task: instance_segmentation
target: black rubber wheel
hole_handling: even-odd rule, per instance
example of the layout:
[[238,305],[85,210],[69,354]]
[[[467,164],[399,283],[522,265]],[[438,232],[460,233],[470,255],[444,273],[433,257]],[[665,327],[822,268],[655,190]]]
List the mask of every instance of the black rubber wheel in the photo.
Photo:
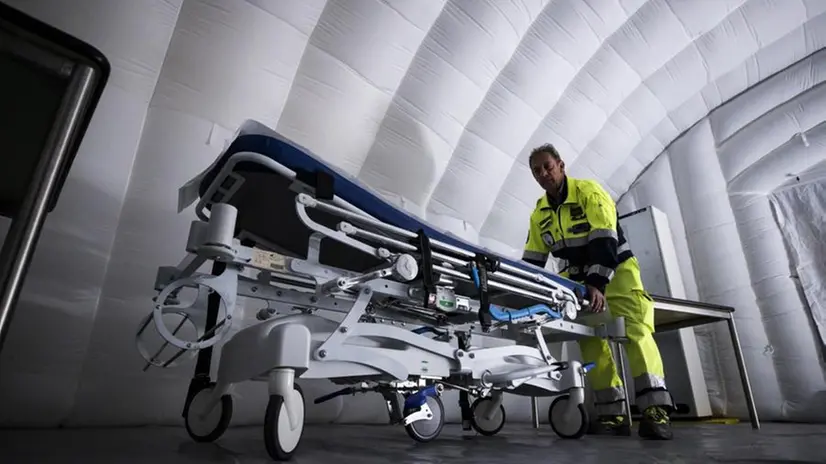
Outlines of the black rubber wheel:
[[471,425],[475,431],[482,435],[489,436],[494,436],[503,428],[506,422],[506,414],[504,406],[500,404],[498,409],[489,420],[477,416],[476,412],[478,407],[486,402],[492,402],[492,398],[478,398],[471,405],[472,416]]
[[305,415],[305,405],[303,392],[299,385],[295,383],[294,388],[300,395],[301,399],[298,410],[299,418],[299,427],[294,430],[290,429],[290,422],[284,406],[284,398],[280,395],[271,395],[266,409],[264,427],[264,440],[267,452],[273,460],[282,461],[287,461],[291,459],[298,448],[303,434]]
[[566,417],[566,412],[570,398],[567,394],[558,397],[553,400],[549,408],[548,416],[550,425],[553,430],[560,438],[567,439],[578,439],[583,437],[589,429],[589,419],[587,411],[584,404],[577,405],[578,414],[574,414],[570,417]]
[[[415,440],[422,443],[426,443],[431,441],[438,437],[444,425],[445,420],[443,402],[438,396],[430,396],[426,398],[428,404],[434,416],[429,420],[425,420],[417,421],[405,426],[406,431],[409,436]],[[403,415],[405,417],[414,411],[411,409],[405,409]]]
[[197,442],[211,442],[220,438],[227,429],[230,423],[233,412],[233,403],[230,395],[223,395],[220,400],[219,404],[205,417],[196,417],[195,415],[199,408],[200,403],[207,401],[215,384],[211,383],[195,393],[187,406],[185,418],[185,427],[187,432],[192,439]]

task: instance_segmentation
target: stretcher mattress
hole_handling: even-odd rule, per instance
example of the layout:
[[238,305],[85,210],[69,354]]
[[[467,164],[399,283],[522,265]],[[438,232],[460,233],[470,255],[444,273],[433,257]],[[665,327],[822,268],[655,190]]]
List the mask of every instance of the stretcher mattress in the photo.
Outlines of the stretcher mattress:
[[[199,192],[202,197],[224,165],[235,153],[248,152],[260,154],[295,172],[298,179],[311,184],[319,171],[331,177],[335,195],[376,219],[391,225],[414,232],[422,230],[432,239],[478,253],[496,256],[498,255],[436,228],[416,217],[392,205],[354,179],[337,171],[306,150],[274,133],[262,134],[263,126],[254,122],[252,128],[242,129],[230,145],[200,180]],[[223,201],[238,208],[238,228],[235,234],[240,238],[247,237],[255,243],[265,242],[277,251],[304,256],[310,233],[295,215],[295,192],[291,187],[294,180],[281,176],[264,166],[255,163],[241,162],[232,170],[244,178],[242,186],[229,198],[213,198],[209,203]],[[380,263],[348,246],[326,240],[322,249],[327,258],[321,261],[325,264],[362,271]],[[550,279],[582,295],[585,290],[582,285],[525,262],[498,257],[503,262],[533,272],[541,273]],[[335,218],[317,218],[325,213],[313,212],[312,217],[330,227],[335,227]]]

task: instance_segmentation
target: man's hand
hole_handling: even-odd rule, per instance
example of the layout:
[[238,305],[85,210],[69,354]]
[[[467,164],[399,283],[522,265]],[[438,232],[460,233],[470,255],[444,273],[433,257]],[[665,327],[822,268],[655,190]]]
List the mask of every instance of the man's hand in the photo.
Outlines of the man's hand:
[[590,303],[590,312],[599,313],[603,312],[605,309],[605,297],[602,292],[598,289],[592,286],[586,286],[588,294],[588,299]]

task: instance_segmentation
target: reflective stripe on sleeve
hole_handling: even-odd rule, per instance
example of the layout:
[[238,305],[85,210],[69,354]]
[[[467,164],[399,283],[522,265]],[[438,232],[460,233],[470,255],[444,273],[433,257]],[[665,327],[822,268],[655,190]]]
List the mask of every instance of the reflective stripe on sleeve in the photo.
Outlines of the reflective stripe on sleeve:
[[582,246],[587,245],[588,241],[588,237],[577,237],[575,238],[564,238],[564,239],[554,243],[551,247],[551,252],[559,251],[565,248],[570,248]]
[[[592,232],[587,236],[582,237],[566,238],[550,244],[549,243],[551,252],[559,251],[565,248],[571,248],[588,245],[589,241],[599,238],[612,238],[617,239],[617,235],[615,231],[608,229],[599,229]],[[625,252],[626,251],[630,251],[630,245],[626,242],[617,247],[617,253]]]
[[617,232],[611,229],[593,229],[589,234],[587,238],[589,241],[600,238],[612,238],[617,240],[618,236],[617,237]]
[[522,258],[529,260],[540,261],[547,260],[548,256],[548,253],[544,253],[535,251],[524,250]]
[[600,265],[591,265],[588,269],[588,274],[595,274],[603,277],[609,280],[614,276],[614,270],[608,267]]

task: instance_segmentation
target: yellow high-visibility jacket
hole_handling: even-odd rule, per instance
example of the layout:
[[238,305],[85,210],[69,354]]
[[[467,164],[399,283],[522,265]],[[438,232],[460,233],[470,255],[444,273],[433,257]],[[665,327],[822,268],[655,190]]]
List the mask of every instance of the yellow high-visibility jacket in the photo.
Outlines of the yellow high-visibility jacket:
[[530,226],[522,260],[544,267],[550,254],[567,262],[566,272],[570,279],[593,286],[603,292],[618,265],[634,256],[619,224],[615,202],[597,181],[577,179],[568,177],[562,185],[557,204],[552,204],[547,195],[542,195],[530,217]]

